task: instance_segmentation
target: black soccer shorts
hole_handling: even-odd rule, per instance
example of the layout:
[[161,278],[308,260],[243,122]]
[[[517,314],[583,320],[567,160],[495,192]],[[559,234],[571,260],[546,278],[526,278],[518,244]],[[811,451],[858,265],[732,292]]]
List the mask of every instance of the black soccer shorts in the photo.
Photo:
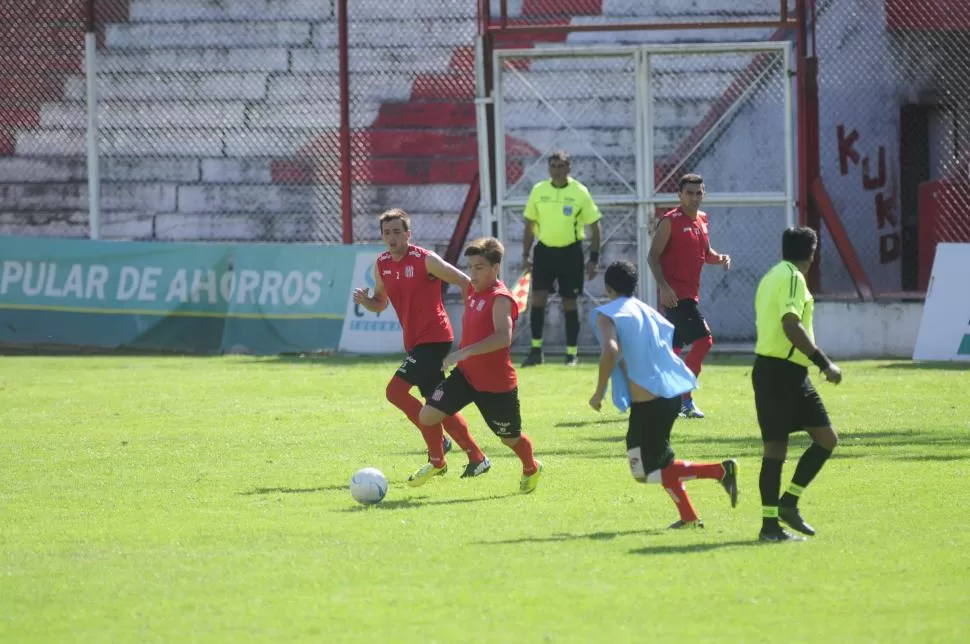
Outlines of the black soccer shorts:
[[484,392],[476,390],[468,381],[460,369],[456,367],[444,381],[440,383],[428,399],[427,404],[449,415],[453,415],[471,403],[475,403],[490,430],[500,438],[516,438],[520,436],[522,428],[519,397],[517,388],[506,392]]
[[757,416],[763,441],[787,441],[789,434],[809,428],[830,427],[830,421],[826,408],[808,376],[808,368],[786,360],[758,355],[751,370]]
[[[636,472],[639,465],[645,475],[655,470],[662,469],[674,461],[675,454],[669,442],[672,428],[681,408],[682,402],[680,397],[673,398],[658,398],[648,402],[636,402],[631,404],[626,441],[631,470]],[[629,452],[639,449],[639,455]],[[639,463],[634,463],[634,458],[639,459]]]
[[705,319],[699,309],[696,301],[692,299],[680,299],[676,307],[664,309],[664,315],[674,326],[673,347],[679,349],[697,340],[711,335],[710,329]]
[[585,264],[581,241],[568,246],[562,247],[550,247],[540,243],[535,246],[532,271],[533,279],[532,286],[533,290],[556,292],[556,285],[562,298],[567,299],[576,299],[583,292]]
[[443,360],[451,350],[452,342],[442,342],[416,345],[402,362],[397,371],[397,375],[418,388],[422,396],[426,399],[430,396],[436,386],[446,378],[442,368]]

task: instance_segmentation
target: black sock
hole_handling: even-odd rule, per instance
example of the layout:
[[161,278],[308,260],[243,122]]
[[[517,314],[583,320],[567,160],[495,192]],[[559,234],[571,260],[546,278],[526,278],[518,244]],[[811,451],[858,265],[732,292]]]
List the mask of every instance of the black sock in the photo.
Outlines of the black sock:
[[543,336],[545,313],[545,307],[533,305],[531,308],[530,319],[532,339],[535,340],[541,340]]
[[778,513],[779,493],[783,463],[783,460],[763,458],[759,481],[759,485],[762,503],[763,529],[778,527]]
[[795,507],[806,486],[811,482],[822,468],[832,452],[813,442],[802,455],[797,465],[789,488],[780,499],[779,504],[788,507]]
[[579,314],[578,310],[564,310],[566,341],[566,347],[574,347],[578,346],[578,340],[580,324],[579,319]]

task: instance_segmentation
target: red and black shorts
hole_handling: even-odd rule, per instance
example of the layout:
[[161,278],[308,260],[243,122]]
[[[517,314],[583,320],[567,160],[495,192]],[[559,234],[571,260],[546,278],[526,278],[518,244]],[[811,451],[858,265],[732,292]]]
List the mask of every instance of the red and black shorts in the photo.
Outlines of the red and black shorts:
[[436,386],[446,378],[442,368],[443,360],[451,350],[452,342],[440,342],[416,345],[408,354],[397,371],[397,375],[418,388],[422,396],[426,399],[430,396]]
[[520,436],[522,427],[519,398],[517,388],[504,392],[485,392],[476,390],[468,381],[460,369],[456,367],[443,382],[439,383],[427,401],[428,405],[441,411],[448,415],[453,415],[471,403],[475,404],[491,431],[501,438],[516,438]]
[[681,299],[675,308],[665,309],[664,315],[674,326],[673,346],[679,349],[700,339],[711,336],[711,331],[695,300],[691,299]]

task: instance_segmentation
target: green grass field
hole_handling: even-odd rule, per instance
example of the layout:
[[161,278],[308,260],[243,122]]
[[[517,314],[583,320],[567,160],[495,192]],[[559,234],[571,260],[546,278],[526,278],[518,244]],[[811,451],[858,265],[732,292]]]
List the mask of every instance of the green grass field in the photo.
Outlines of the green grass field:
[[[709,419],[677,422],[673,434],[678,457],[693,460],[739,458],[742,500],[734,511],[719,485],[706,480],[687,484],[708,529],[686,533],[665,530],[678,515],[661,487],[635,484],[625,461],[625,416],[588,410],[595,368],[590,360],[574,371],[555,363],[520,373],[524,420],[546,472],[535,495],[517,495],[520,464],[483,426],[477,410],[466,412],[474,433],[494,462],[491,473],[478,479],[459,480],[463,456],[452,454],[450,474],[415,490],[403,483],[424,458],[420,435],[383,398],[384,385],[397,362],[350,359],[138,357],[0,357],[0,642],[270,642],[293,641],[449,642],[794,641],[965,642],[970,621],[970,538],[965,490],[970,472],[970,370],[885,362],[845,362],[842,386],[818,385],[843,440],[835,456],[803,497],[803,512],[820,534],[807,543],[759,544],[760,508],[757,487],[760,451],[746,359],[716,359],[705,369],[697,399]],[[389,496],[377,507],[357,506],[346,488],[354,470],[376,466],[390,478]],[[784,481],[807,442],[802,434],[793,441]]]

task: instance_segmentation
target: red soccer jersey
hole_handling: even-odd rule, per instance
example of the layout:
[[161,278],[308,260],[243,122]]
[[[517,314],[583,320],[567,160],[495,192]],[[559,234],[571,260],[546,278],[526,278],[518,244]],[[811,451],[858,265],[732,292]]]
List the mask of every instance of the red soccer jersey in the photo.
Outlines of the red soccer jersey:
[[[478,391],[487,392],[506,392],[517,388],[517,376],[511,360],[510,347],[505,349],[469,357],[457,364],[467,381]],[[465,305],[462,332],[461,348],[474,344],[486,338],[496,332],[493,320],[493,307],[497,298],[506,297],[512,302],[511,313],[514,326],[518,316],[518,309],[514,301],[514,295],[499,281],[488,290],[481,292],[470,291]]]
[[695,219],[688,218],[679,207],[664,214],[662,218],[669,219],[671,227],[670,239],[660,258],[660,262],[664,277],[679,299],[699,299],[701,273],[706,260],[709,244],[707,214],[699,211]]
[[417,345],[429,343],[450,342],[454,339],[453,331],[442,300],[442,285],[438,279],[427,272],[425,261],[430,251],[410,244],[406,253],[400,261],[395,261],[389,251],[380,254],[376,264],[378,272],[384,285],[385,292],[396,312],[403,330],[404,348],[409,352]]

